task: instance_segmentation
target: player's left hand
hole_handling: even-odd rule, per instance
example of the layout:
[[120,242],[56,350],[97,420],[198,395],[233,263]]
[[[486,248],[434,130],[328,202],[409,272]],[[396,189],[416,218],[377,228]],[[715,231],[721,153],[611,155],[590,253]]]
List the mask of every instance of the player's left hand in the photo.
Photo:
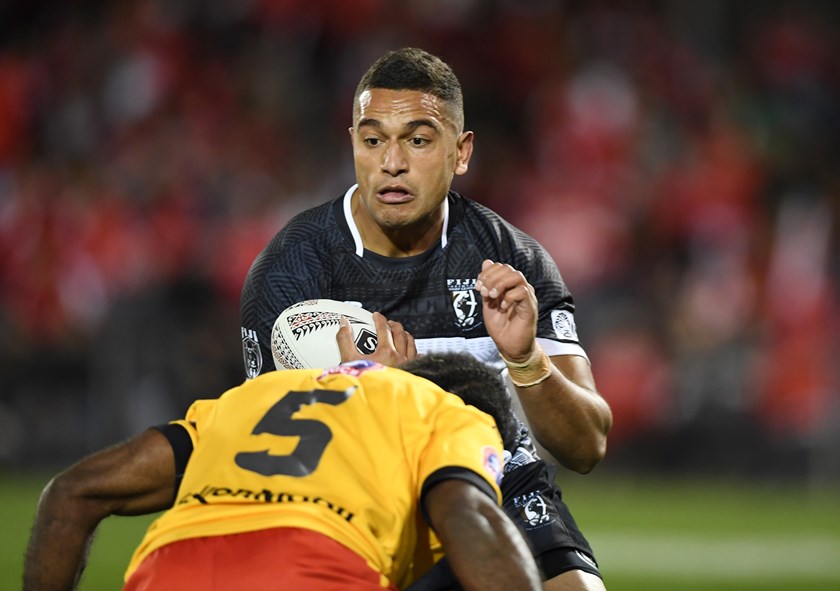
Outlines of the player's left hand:
[[417,357],[417,351],[415,341],[411,334],[405,330],[401,323],[387,319],[382,313],[374,312],[373,317],[377,332],[377,348],[372,354],[366,355],[360,353],[356,347],[352,337],[352,331],[349,323],[345,317],[340,317],[340,326],[336,336],[342,362],[357,360],[368,360],[392,367],[400,365]]
[[476,282],[476,288],[482,296],[484,321],[489,334],[504,357],[512,361],[522,361],[528,358],[535,343],[538,309],[536,294],[533,288],[521,272],[506,264],[485,260]]

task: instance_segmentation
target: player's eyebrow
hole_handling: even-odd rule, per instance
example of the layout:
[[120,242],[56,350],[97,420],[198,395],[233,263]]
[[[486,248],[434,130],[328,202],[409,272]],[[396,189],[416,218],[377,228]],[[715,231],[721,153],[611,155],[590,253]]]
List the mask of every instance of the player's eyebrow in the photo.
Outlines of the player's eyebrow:
[[[420,127],[429,127],[436,131],[440,131],[440,126],[434,121],[430,119],[418,119],[406,123],[404,127],[404,131],[413,131]],[[367,126],[382,130],[382,122],[373,118],[364,118],[359,120],[357,126],[360,128]]]
[[410,130],[412,131],[420,127],[426,126],[430,127],[435,131],[439,130],[439,125],[431,119],[418,119],[420,120],[409,121],[405,126],[406,130]]
[[361,128],[366,126],[375,128],[379,129],[383,126],[380,121],[372,118],[363,118],[357,123],[357,127]]

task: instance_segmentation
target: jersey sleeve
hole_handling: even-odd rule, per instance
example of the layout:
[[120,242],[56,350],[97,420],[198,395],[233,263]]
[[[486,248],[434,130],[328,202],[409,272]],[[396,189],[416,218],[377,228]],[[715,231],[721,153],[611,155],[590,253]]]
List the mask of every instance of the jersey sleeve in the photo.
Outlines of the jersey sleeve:
[[198,442],[199,436],[199,423],[202,423],[215,404],[216,400],[200,400],[193,403],[188,410],[186,418],[172,421],[168,423],[153,427],[164,435],[172,448],[175,466],[175,494],[173,501],[176,497],[188,462]]
[[193,441],[185,425],[178,422],[172,422],[165,424],[153,427],[164,435],[168,441],[172,449],[174,458],[175,470],[175,475],[174,490],[172,502],[177,498],[177,494],[188,462],[194,449]]
[[312,289],[299,263],[303,256],[299,251],[304,244],[288,239],[289,227],[279,233],[256,258],[246,277],[240,299],[240,312],[241,334],[246,378],[251,379],[263,373],[275,370],[271,347],[271,335],[274,322],[283,310],[292,304],[315,297],[316,291]]

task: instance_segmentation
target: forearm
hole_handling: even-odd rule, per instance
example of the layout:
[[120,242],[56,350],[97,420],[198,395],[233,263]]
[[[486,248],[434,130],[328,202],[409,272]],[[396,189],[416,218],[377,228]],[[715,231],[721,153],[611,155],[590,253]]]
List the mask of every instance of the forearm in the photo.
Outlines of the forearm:
[[527,564],[532,559],[518,531],[506,521],[500,518],[500,512],[493,506],[489,504],[477,511],[464,514],[462,519],[451,520],[443,530],[456,529],[461,533],[456,540],[446,531],[441,532],[441,538],[447,550],[447,556],[453,571],[465,590],[486,590],[535,589],[541,588],[539,575],[535,568],[529,572],[511,566]]
[[463,492],[471,486],[457,481],[447,481],[436,486],[429,494],[428,508],[436,532],[440,539],[452,570],[465,591],[508,591],[514,589],[522,591],[542,589],[541,578],[536,564],[522,535],[501,509],[479,490],[466,490],[466,495],[458,495],[458,487]]
[[157,512],[170,506],[174,491],[175,469],[172,449],[166,438],[157,429],[150,429],[125,443],[89,456],[56,476],[45,488],[38,505],[24,563],[24,591],[60,591],[74,589],[82,572],[88,547],[98,524],[109,515],[137,515]]
[[538,442],[561,463],[570,469],[584,473],[593,469],[605,455],[606,435],[612,423],[610,408],[597,392],[588,362],[585,358],[574,355],[559,355],[549,359],[537,341],[537,320],[539,307],[535,289],[521,272],[508,265],[485,260],[475,285],[483,297],[483,315],[489,336],[493,339],[508,369],[511,380],[516,387],[523,411]]
[[86,557],[95,529],[104,516],[90,511],[83,501],[73,498],[64,488],[59,477],[51,482],[45,490],[39,503],[24,562],[23,591],[61,591],[75,589],[85,565]]
[[569,469],[582,473],[590,472],[603,458],[606,452],[607,435],[612,423],[612,415],[607,403],[597,392],[586,360],[579,357],[564,356],[552,358],[553,363],[549,365],[551,373],[543,382],[526,387],[516,386],[518,397],[532,432],[538,442],[562,464]]

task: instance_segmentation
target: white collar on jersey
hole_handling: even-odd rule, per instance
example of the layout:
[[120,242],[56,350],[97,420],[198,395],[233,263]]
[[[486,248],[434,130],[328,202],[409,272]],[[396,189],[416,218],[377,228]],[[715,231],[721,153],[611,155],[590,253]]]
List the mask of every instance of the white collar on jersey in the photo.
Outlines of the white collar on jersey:
[[[353,195],[359,184],[355,184],[347,190],[343,199],[343,209],[346,221],[354,240],[355,248],[355,254],[360,257],[363,257],[364,249],[361,236],[352,214],[351,201]],[[444,217],[441,238],[441,249],[445,248],[447,244],[447,240],[449,217],[448,197],[443,200],[443,213]]]

